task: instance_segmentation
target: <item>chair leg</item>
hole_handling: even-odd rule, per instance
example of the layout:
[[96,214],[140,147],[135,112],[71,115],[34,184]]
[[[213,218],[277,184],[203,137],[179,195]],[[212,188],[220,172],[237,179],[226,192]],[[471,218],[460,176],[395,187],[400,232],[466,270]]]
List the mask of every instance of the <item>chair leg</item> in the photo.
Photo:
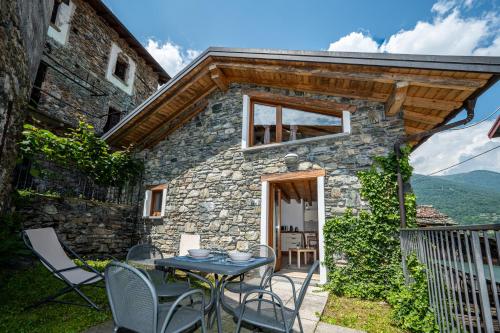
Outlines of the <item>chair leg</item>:
[[241,326],[242,318],[240,315],[240,319],[239,317],[238,322],[236,328],[235,333],[239,333],[241,329]]
[[201,331],[202,333],[206,333],[206,325],[204,316],[202,313],[201,322]]
[[301,314],[297,313],[297,318],[299,325],[300,332],[303,333],[303,328],[301,320],[300,315]]

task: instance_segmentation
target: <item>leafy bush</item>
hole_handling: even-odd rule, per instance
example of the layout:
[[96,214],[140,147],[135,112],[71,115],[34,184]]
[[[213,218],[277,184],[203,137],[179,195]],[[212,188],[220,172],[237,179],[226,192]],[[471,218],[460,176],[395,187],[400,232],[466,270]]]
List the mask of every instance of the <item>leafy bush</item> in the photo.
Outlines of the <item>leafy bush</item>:
[[[434,317],[429,305],[425,272],[414,257],[409,263],[410,271],[415,282],[405,287],[402,275],[399,233],[400,224],[399,211],[399,202],[397,192],[397,161],[394,153],[384,157],[377,157],[371,169],[357,173],[361,184],[360,196],[370,204],[370,211],[361,210],[358,215],[354,215],[350,209],[343,216],[333,218],[327,221],[324,228],[325,242],[325,263],[329,270],[329,282],[326,288],[338,295],[368,299],[382,299],[389,300],[394,309],[393,317],[396,324],[402,328],[417,332],[433,332],[436,328]],[[416,202],[414,194],[408,192],[405,197],[407,223],[409,227],[415,226],[416,216]],[[409,149],[405,148],[399,161],[403,181],[408,182],[413,172],[408,160]],[[347,261],[346,266],[336,266],[337,257],[344,257]]]
[[24,124],[23,138],[19,144],[20,148],[20,158],[33,161],[32,176],[38,176],[43,169],[37,159],[41,156],[47,160],[66,167],[75,168],[90,177],[99,185],[122,186],[127,182],[135,180],[142,170],[143,166],[140,161],[131,156],[130,147],[124,150],[112,151],[105,141],[95,135],[94,127],[81,121],[76,129],[72,129],[64,136],[59,136],[48,130],[41,129],[28,124]]
[[403,273],[398,274],[398,284],[400,288],[389,293],[388,297],[388,301],[393,308],[392,316],[395,324],[404,329],[410,330],[413,332],[438,332],[439,330],[436,323],[434,313],[429,306],[428,289],[425,268],[417,259],[415,255],[407,257],[407,266],[412,282],[405,286]]
[[[357,173],[361,183],[361,195],[370,205],[370,211],[362,211],[357,215],[353,215],[349,209],[343,216],[333,218],[327,221],[324,228],[326,257],[325,262],[329,270],[329,283],[327,287],[337,294],[370,299],[386,298],[388,291],[392,289],[392,278],[400,270],[399,215],[399,203],[397,194],[396,159],[394,153],[386,157],[377,157],[372,167],[368,170]],[[415,196],[411,194],[406,194],[405,201],[408,224],[413,226],[416,216]],[[400,164],[403,180],[408,181],[411,175],[412,169],[408,161],[409,149],[404,149]],[[335,266],[335,256],[344,256],[347,260],[347,264],[343,267]]]

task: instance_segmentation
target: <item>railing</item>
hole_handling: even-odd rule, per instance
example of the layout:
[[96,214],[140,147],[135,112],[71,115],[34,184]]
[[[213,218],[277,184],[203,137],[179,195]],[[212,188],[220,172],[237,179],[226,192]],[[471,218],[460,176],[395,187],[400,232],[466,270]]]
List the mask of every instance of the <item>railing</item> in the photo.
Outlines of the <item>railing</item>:
[[134,204],[138,202],[140,195],[140,187],[139,183],[128,183],[122,186],[104,186],[96,184],[92,179],[74,169],[53,164],[44,163],[46,171],[42,174],[33,175],[31,171],[32,167],[29,160],[17,165],[14,171],[13,180],[13,188],[20,190],[30,190],[39,193],[47,193],[56,194],[65,197],[77,197],[92,200],[122,204]]
[[500,332],[499,303],[500,279],[500,224],[473,226],[434,227],[414,229],[402,229],[400,233],[403,264],[403,268],[407,282],[410,278],[405,265],[409,255],[415,254],[419,260],[426,268],[430,304],[433,309],[441,332]]

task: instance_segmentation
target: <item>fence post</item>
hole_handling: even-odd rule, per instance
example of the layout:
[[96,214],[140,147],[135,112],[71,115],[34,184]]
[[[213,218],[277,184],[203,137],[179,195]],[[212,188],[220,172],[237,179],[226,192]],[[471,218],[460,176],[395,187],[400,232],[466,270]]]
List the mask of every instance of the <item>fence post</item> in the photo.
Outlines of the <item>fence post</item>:
[[[472,241],[472,248],[478,280],[480,295],[480,302],[483,314],[483,320],[485,324],[487,333],[494,332],[491,311],[488,294],[488,290],[487,288],[482,257],[480,240],[479,239],[479,231],[471,231]],[[484,236],[487,237],[487,235]]]

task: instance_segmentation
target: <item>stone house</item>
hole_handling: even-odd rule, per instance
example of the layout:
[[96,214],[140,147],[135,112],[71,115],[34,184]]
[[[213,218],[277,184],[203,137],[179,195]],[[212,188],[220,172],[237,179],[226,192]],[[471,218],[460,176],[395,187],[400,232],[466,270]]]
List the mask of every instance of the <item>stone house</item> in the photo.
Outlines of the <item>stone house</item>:
[[[411,134],[422,133],[440,126],[456,115],[496,81],[500,72],[500,58],[432,56],[210,48],[103,136],[111,145],[122,146],[133,143],[145,161],[143,212],[139,232],[141,237],[156,244],[166,253],[175,254],[181,233],[200,233],[203,246],[244,249],[258,243],[271,245],[278,254],[278,268],[286,268],[291,248],[308,247],[318,249],[321,262],[324,257],[322,229],[326,219],[351,209],[355,212],[366,205],[360,197],[357,172],[370,166],[375,156],[388,154],[393,149],[395,142]],[[320,266],[320,281],[326,282],[326,268]],[[408,142],[415,148],[425,139],[415,139]]]
[[157,90],[160,85],[168,81],[170,77],[141,44],[100,0],[55,0],[51,14],[47,40],[32,91],[29,109],[32,122],[39,126],[62,132],[66,128],[75,126],[80,118],[93,125],[99,135],[104,133],[116,124],[122,116],[133,109]]

